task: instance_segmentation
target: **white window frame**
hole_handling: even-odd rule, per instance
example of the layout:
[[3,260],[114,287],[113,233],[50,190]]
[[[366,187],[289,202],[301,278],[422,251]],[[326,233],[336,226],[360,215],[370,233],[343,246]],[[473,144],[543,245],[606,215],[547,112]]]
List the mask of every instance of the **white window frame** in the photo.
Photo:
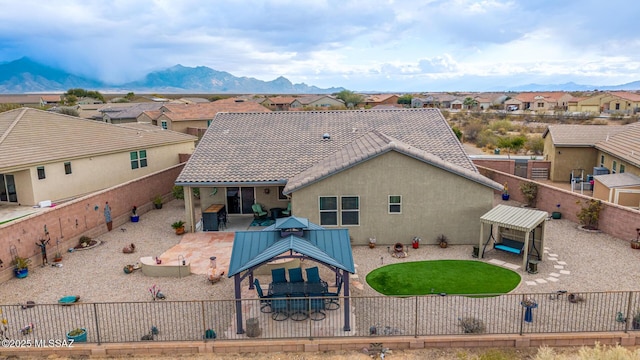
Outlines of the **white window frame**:
[[[335,195],[325,195],[323,196],[319,196],[318,199],[319,218],[319,222],[321,226],[339,226],[340,217],[339,216],[339,208],[340,206],[339,197]],[[335,209],[322,209],[321,205],[322,203],[322,198],[334,198],[336,206]],[[324,213],[335,213],[336,224],[324,224],[322,221],[322,214]]]
[[612,174],[615,174],[617,170],[617,161],[613,160],[612,163]]
[[168,124],[166,120],[162,120],[161,123],[161,128],[165,130],[169,129],[168,128]]
[[[339,207],[340,209],[340,217],[339,219],[341,226],[360,226],[360,197],[356,195],[345,195],[340,197]],[[357,208],[355,209],[344,209],[343,204],[343,199],[345,199],[346,198],[356,198],[357,200]],[[343,217],[343,215],[348,213],[348,214],[352,213],[356,213],[357,215],[357,223],[355,224],[344,224]]]
[[620,164],[619,171],[619,173],[624,173],[625,171],[625,166],[624,164]]
[[[389,195],[388,198],[388,213],[391,214],[402,214],[402,195]],[[398,197],[400,201],[398,202],[392,202],[392,197]],[[397,206],[399,207],[399,211],[392,211],[392,206]]]

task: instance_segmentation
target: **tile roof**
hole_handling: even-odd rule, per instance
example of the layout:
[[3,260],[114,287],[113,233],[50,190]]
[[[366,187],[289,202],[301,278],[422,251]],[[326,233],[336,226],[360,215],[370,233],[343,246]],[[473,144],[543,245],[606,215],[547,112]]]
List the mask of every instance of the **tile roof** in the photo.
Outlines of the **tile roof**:
[[640,101],[640,94],[624,91],[612,91],[608,94],[627,100],[635,102]]
[[21,104],[37,104],[41,102],[41,95],[30,94],[24,95],[8,95],[0,94],[0,103],[4,103],[6,104],[10,103]]
[[286,104],[290,104],[298,98],[294,97],[289,97],[277,96],[275,97],[269,97],[264,101],[268,100],[273,104],[279,105]]
[[[285,184],[287,180],[316,164],[372,130],[376,130],[388,136],[470,171],[478,172],[441,113],[436,109],[400,109],[396,110],[375,110],[296,112],[240,113],[218,113],[175,182],[185,184],[204,183],[274,183]],[[330,134],[330,140],[322,140],[325,133]]]
[[111,105],[104,107],[99,110],[102,113],[106,112],[111,119],[134,119],[138,117],[142,112],[150,110],[156,110],[160,109],[164,103],[148,102],[146,103],[136,103],[132,105],[127,107],[123,107]]
[[615,134],[596,143],[595,147],[600,150],[629,163],[637,167],[640,167],[640,123],[637,122],[619,127],[625,131],[620,131]]
[[630,173],[619,173],[615,174],[611,174],[597,175],[593,177],[596,179],[608,188],[616,188],[625,187],[636,186],[640,185],[640,177]]
[[12,168],[21,168],[37,164],[106,154],[196,140],[194,136],[161,129],[156,126],[141,124],[132,124],[116,125],[28,108],[22,108],[0,113],[0,164],[3,169]]
[[515,98],[523,102],[533,102],[538,97],[542,97],[545,101],[550,102],[556,102],[563,96],[569,94],[565,92],[525,92],[521,93],[514,97]]
[[309,104],[322,99],[324,98],[328,98],[335,101],[342,102],[344,102],[342,100],[326,95],[310,95],[308,96],[302,96],[295,99],[296,100],[302,104],[305,105]]
[[[260,104],[248,101],[240,101],[233,99],[225,99],[213,102],[189,104],[167,104],[163,107],[166,111],[163,114],[173,121],[185,121],[194,120],[213,119],[218,112],[270,112],[271,110]],[[157,119],[162,114],[162,110],[153,110],[144,112],[153,119]]]
[[555,146],[593,146],[599,141],[604,140],[608,137],[615,135],[624,130],[624,126],[612,125],[549,125],[541,137],[545,138],[549,134]]
[[376,130],[372,131],[358,138],[333,154],[323,159],[314,165],[289,179],[283,193],[288,194],[373,158],[391,151],[395,151],[466,178],[501,191],[504,186],[481,175],[477,172],[445,161],[439,157],[390,137]]
[[374,95],[370,95],[366,97],[365,102],[382,102],[388,100],[388,99],[393,97],[397,97],[397,95],[393,94],[376,94]]

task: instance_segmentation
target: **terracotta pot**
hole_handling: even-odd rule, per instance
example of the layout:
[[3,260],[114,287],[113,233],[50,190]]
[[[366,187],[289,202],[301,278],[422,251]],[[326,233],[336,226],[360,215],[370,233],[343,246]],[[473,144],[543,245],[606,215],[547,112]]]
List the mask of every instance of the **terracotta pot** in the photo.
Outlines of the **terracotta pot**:
[[181,235],[185,233],[185,229],[184,226],[176,229],[175,230],[176,235]]
[[440,242],[439,245],[441,248],[446,248],[448,245],[448,243],[446,242]]
[[369,243],[369,247],[373,249],[374,247],[375,249],[375,243]]
[[630,245],[632,249],[640,249],[640,241],[635,241],[635,240],[630,242]]

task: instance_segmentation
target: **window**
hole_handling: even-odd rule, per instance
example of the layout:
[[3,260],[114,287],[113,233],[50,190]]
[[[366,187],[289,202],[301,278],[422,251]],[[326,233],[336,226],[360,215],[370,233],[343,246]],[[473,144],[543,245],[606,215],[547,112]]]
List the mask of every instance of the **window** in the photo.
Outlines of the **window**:
[[615,105],[615,110],[620,110],[620,105],[621,104],[617,103]]
[[540,108],[544,108],[544,104],[543,102],[539,102],[538,104],[537,102],[537,107]]
[[71,164],[70,162],[65,162],[64,164],[65,174],[67,174],[67,175],[72,173]]
[[209,127],[212,122],[211,118],[210,120],[207,120],[207,127]]
[[44,166],[38,166],[37,169],[38,179],[46,179],[45,170]]
[[161,125],[162,129],[165,129],[165,131],[168,127],[167,126],[167,121],[161,121]]
[[620,165],[619,173],[624,173],[625,171],[625,165],[621,164]]
[[345,196],[341,198],[341,225],[359,225],[359,197],[355,196]]
[[278,199],[281,200],[289,200],[286,195],[283,194],[284,186],[278,186]]
[[338,226],[337,217],[338,210],[337,203],[337,197],[333,196],[329,197],[320,197],[319,199],[320,221],[320,225],[331,225]]
[[135,151],[130,153],[131,166],[132,169],[136,169],[142,167],[147,167],[147,161],[146,150],[142,150],[138,151]]
[[601,155],[600,160],[600,167],[604,167],[604,162],[605,158],[604,155]]
[[615,161],[613,161],[612,166],[612,173],[615,174],[616,172],[617,166],[617,162]]
[[389,213],[396,214],[400,214],[401,212],[401,196],[399,195],[390,195],[389,198]]

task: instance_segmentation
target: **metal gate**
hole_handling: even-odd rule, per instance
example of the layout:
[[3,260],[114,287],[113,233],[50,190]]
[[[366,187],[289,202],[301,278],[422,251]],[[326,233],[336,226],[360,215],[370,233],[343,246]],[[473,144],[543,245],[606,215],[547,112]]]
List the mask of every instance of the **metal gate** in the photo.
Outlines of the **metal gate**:
[[527,178],[528,159],[515,159],[515,175],[523,178]]

